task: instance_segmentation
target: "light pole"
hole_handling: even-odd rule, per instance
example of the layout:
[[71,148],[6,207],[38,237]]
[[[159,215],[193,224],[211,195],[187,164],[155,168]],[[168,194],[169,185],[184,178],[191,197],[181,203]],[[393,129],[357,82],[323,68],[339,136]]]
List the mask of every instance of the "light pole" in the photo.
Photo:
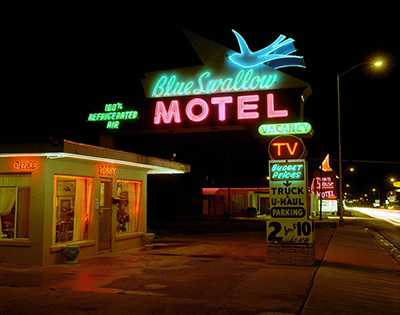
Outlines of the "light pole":
[[340,104],[340,77],[341,77],[351,71],[360,66],[367,64],[371,64],[376,67],[382,67],[383,62],[379,60],[374,62],[363,62],[356,65],[347,70],[341,74],[337,74],[337,84],[338,118],[338,137],[339,159],[339,217],[340,215],[339,223],[340,227],[344,225],[343,212],[343,189],[342,168],[342,157],[341,134],[341,122],[340,117],[341,119]]

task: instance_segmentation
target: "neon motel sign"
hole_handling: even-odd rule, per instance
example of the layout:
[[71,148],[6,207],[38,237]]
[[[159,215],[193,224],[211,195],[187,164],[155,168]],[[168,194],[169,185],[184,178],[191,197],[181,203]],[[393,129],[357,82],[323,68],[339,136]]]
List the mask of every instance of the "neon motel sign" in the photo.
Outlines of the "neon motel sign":
[[[164,71],[147,73],[142,81],[147,100],[146,105],[146,113],[150,113],[146,120],[146,125],[150,128],[159,128],[163,126],[169,128],[184,128],[225,125],[245,125],[253,127],[267,122],[271,119],[278,123],[286,123],[289,117],[296,120],[296,115],[308,95],[300,99],[299,90],[292,90],[288,93],[287,89],[298,88],[305,93],[304,88],[310,86],[306,83],[274,69],[285,67],[299,66],[304,68],[304,62],[301,56],[295,56],[294,40],[281,35],[270,45],[259,51],[251,51],[242,36],[238,32],[232,30],[239,43],[240,53],[234,51],[195,35],[195,42],[192,41],[194,34],[188,36],[204,65]],[[295,127],[298,133],[306,133],[310,126],[303,125]],[[263,127],[263,131],[272,135],[271,128]],[[287,96],[296,94],[296,97]]]
[[[227,116],[227,112],[234,102],[236,104],[237,120],[257,119],[261,116],[258,110],[258,103],[260,100],[259,94],[252,94],[250,95],[237,96],[234,100],[233,96],[228,95],[226,96],[212,97],[210,103],[218,109],[218,121],[225,121]],[[169,102],[168,109],[167,108],[164,101],[157,101],[156,103],[154,119],[154,124],[170,124],[171,122],[180,123],[182,122],[180,105],[179,100],[174,99]],[[190,100],[185,107],[185,113],[188,119],[194,122],[199,122],[203,121],[208,117],[210,110],[210,104],[206,102],[203,98],[197,97]],[[289,114],[287,110],[276,110],[274,103],[274,93],[267,93],[266,100],[267,110],[266,115],[268,118],[287,117]]]
[[159,79],[155,82],[152,92],[151,97],[155,98],[175,96],[194,95],[209,94],[233,92],[237,92],[259,90],[266,90],[271,88],[278,80],[278,74],[271,74],[255,75],[254,69],[249,69],[247,70],[240,70],[233,76],[212,77],[211,71],[205,71],[199,74],[195,80],[178,81],[178,77],[176,74],[170,75],[161,75]]

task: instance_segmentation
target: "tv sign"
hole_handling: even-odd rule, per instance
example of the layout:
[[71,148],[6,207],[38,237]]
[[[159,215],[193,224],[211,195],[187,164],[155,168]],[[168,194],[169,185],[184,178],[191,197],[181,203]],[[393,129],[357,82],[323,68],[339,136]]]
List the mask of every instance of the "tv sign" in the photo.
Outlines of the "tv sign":
[[276,137],[269,143],[268,150],[270,157],[275,160],[284,159],[299,159],[303,157],[305,153],[305,148],[304,144],[300,138],[293,136],[288,135],[286,136],[280,136]]

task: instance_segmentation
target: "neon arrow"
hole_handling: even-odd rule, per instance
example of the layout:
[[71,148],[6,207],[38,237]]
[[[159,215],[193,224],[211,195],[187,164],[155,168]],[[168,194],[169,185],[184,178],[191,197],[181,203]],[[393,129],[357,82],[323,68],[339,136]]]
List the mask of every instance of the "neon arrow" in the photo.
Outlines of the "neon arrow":
[[284,186],[289,187],[292,183],[287,180],[287,181],[283,183]]

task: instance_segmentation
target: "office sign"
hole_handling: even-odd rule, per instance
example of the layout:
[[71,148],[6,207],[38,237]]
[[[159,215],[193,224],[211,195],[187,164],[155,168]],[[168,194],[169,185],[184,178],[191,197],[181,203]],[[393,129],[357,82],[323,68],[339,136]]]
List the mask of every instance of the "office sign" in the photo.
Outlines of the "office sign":
[[26,161],[15,161],[13,166],[14,166],[15,169],[20,170],[35,170],[37,166],[37,161],[33,160],[30,160]]

